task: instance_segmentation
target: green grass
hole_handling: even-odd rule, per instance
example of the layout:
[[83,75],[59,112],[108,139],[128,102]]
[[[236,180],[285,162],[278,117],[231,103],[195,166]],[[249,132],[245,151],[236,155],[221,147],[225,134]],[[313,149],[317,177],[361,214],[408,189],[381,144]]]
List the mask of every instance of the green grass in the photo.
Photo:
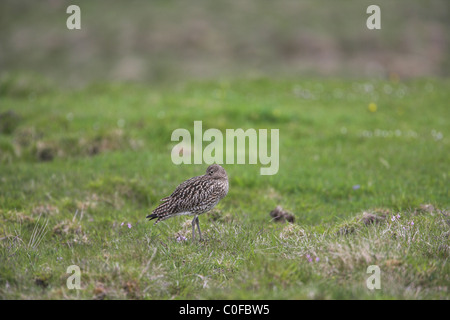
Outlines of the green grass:
[[[191,82],[174,85],[150,86],[131,84],[97,84],[75,91],[59,91],[37,78],[16,75],[2,77],[0,115],[0,297],[10,299],[217,299],[449,299],[449,261],[449,120],[450,81],[429,79],[403,81],[318,79],[258,79]],[[203,128],[234,129],[263,128],[280,130],[280,168],[275,176],[259,176],[260,165],[224,165],[230,180],[230,192],[212,212],[199,218],[205,241],[191,243],[190,220],[184,217],[171,219],[154,226],[145,220],[146,215],[184,179],[204,173],[207,165],[173,165],[170,159],[172,130],[185,128],[192,132],[194,120],[203,120]],[[295,224],[275,223],[268,214],[278,205],[295,214]],[[381,289],[371,291],[366,286],[368,265],[378,265],[381,270]],[[66,268],[77,264],[81,270],[81,290],[68,290]],[[363,224],[367,213],[380,217],[378,223]],[[176,241],[179,235],[185,236],[189,241]],[[376,103],[376,110],[368,110],[371,103]],[[397,213],[400,220],[390,220]]]

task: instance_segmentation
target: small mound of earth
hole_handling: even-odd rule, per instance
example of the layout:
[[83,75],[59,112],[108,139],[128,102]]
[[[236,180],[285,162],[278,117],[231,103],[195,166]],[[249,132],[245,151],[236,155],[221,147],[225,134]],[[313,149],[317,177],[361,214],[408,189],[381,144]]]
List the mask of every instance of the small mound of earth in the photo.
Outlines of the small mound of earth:
[[283,222],[287,221],[291,223],[292,223],[296,220],[295,219],[294,215],[284,210],[281,206],[277,206],[275,209],[270,212],[270,216],[274,219],[272,220],[279,222]]

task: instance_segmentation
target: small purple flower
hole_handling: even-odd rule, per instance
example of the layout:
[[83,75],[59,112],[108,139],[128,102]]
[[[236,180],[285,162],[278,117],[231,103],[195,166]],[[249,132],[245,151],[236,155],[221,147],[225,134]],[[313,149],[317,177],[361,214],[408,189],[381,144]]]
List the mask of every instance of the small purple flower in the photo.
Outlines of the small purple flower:
[[178,241],[176,242],[186,241],[187,240],[186,237],[185,237],[181,235],[179,236],[178,236],[176,240]]
[[395,221],[396,219],[395,215],[394,217],[393,215],[391,218],[391,221]]
[[124,222],[123,222],[119,225],[122,226],[124,225]]
[[353,190],[357,190],[360,189],[360,185],[358,183],[356,186],[355,184],[352,188]]
[[315,261],[318,262],[320,261],[319,257],[316,257]]
[[412,227],[414,224],[414,222],[412,220],[410,224],[411,224]]
[[396,218],[397,216],[397,219],[400,219],[401,216],[399,215],[401,214],[397,214]]
[[129,222],[127,225],[130,230],[132,227],[132,226]]

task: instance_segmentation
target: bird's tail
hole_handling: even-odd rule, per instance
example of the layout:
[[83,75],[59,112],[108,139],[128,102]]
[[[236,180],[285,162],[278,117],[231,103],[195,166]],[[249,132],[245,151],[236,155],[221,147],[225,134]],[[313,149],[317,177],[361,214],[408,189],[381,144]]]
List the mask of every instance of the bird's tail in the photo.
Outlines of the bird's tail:
[[157,219],[157,221],[155,223],[155,224],[164,219],[167,218],[167,214],[169,207],[169,202],[165,202],[163,203],[162,203],[156,208],[152,211],[153,212],[145,217],[149,219],[150,220]]
[[152,220],[158,218],[157,214],[153,213],[146,216],[146,218],[149,218],[147,219]]

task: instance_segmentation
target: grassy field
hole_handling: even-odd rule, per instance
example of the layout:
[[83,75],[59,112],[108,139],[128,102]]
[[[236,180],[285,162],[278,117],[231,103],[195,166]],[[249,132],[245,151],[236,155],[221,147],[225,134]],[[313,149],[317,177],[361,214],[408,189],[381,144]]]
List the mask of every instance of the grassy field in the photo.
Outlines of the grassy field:
[[[394,77],[390,80],[272,79],[261,78],[180,83],[175,85],[97,84],[74,91],[58,90],[36,76],[11,75],[1,78],[0,98],[0,299],[391,299],[449,299],[450,271],[448,260],[450,249],[449,173],[450,117],[450,81],[429,79],[402,81]],[[260,165],[224,165],[230,179],[230,192],[213,211],[199,218],[205,241],[191,242],[190,219],[182,217],[167,220],[154,227],[144,217],[183,180],[204,173],[207,165],[174,165],[171,161],[171,132],[179,127],[192,131],[194,120],[203,120],[203,129],[280,129],[280,167],[276,176],[259,175]],[[66,285],[69,265],[78,265],[81,271],[81,290],[69,290]],[[366,285],[369,265],[378,265],[381,271],[381,289],[369,290]],[[278,204],[295,216],[295,223],[275,222],[269,214]]]

